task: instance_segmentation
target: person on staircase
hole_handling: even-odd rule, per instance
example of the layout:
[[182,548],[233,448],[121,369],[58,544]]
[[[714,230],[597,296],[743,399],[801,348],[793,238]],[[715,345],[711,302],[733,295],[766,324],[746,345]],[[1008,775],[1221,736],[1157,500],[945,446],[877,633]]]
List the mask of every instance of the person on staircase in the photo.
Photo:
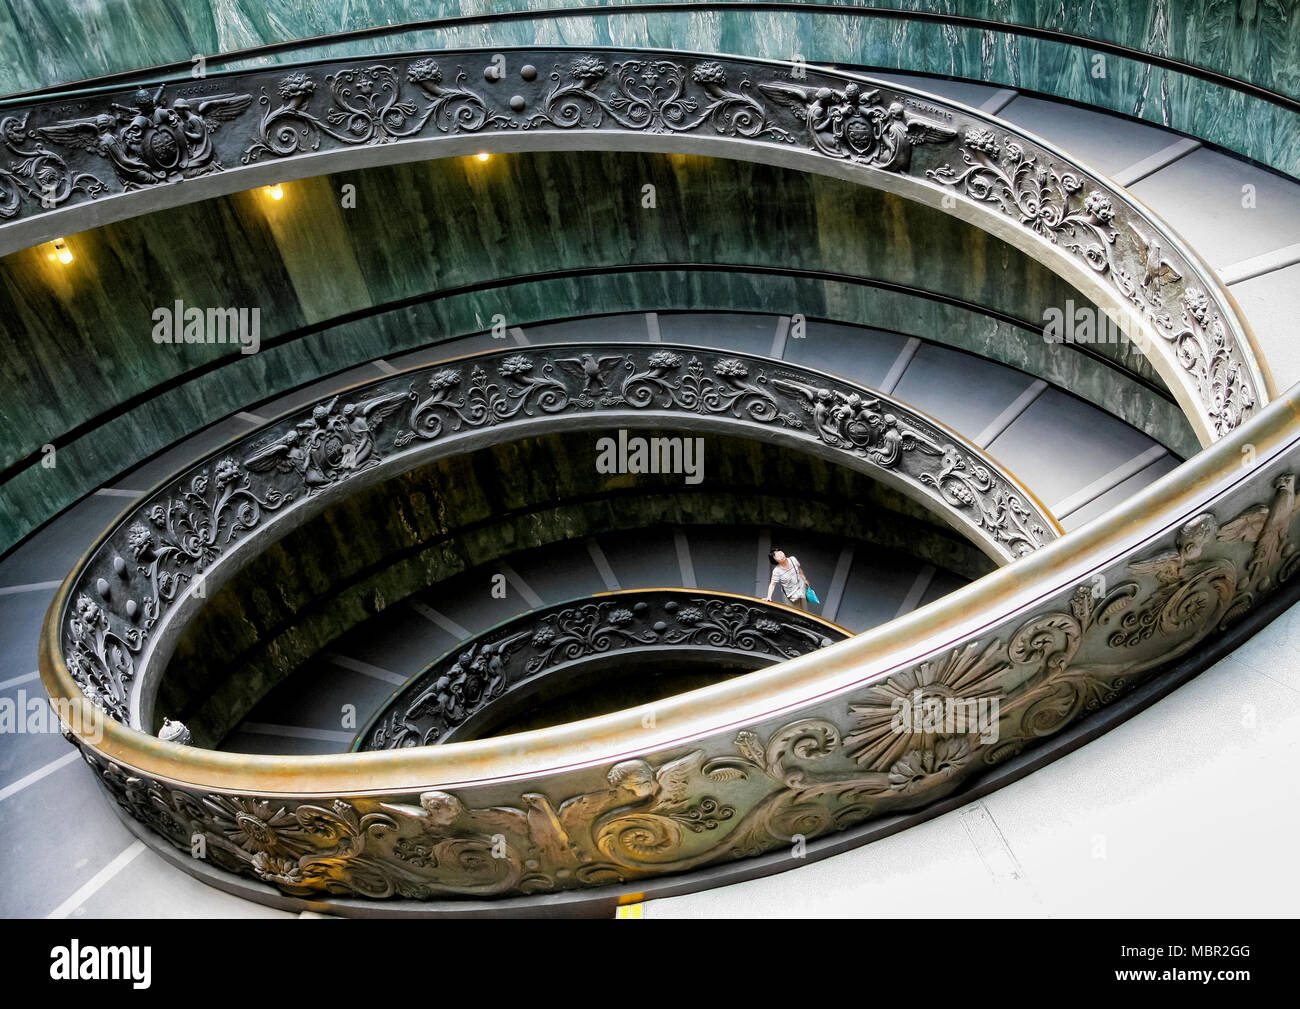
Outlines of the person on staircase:
[[805,611],[809,611],[809,602],[820,603],[803,570],[797,557],[790,555],[779,549],[772,549],[769,554],[773,569],[765,600],[771,603],[774,590],[779,583],[789,604]]

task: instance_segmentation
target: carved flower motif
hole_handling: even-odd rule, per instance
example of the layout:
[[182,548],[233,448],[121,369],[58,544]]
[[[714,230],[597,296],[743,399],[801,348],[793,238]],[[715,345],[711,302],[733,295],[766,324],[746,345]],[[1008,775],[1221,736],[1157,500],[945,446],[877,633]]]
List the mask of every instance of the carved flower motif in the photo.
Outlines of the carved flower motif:
[[97,627],[103,618],[103,613],[99,606],[85,594],[79,594],[75,604],[76,618],[88,627]]
[[257,852],[252,859],[252,867],[257,876],[265,881],[297,886],[302,884],[304,880],[303,873],[297,859],[290,857],[280,857],[264,852]]
[[725,71],[721,64],[715,61],[709,61],[697,65],[692,72],[692,77],[695,82],[702,84],[713,84],[722,85],[726,83]]
[[748,371],[744,364],[737,359],[727,358],[719,361],[715,364],[713,370],[716,375],[726,378],[743,378],[747,376]]
[[425,83],[440,84],[443,79],[442,72],[433,59],[425,58],[416,61],[408,66],[406,77],[410,83]]
[[674,369],[680,366],[681,362],[681,357],[674,353],[667,351],[659,351],[649,355],[648,362],[650,367],[660,369]]
[[152,532],[141,523],[137,522],[132,525],[128,532],[128,545],[135,559],[139,560],[152,544]]
[[1207,294],[1199,288],[1192,288],[1187,290],[1184,300],[1185,305],[1188,311],[1199,323],[1204,324],[1209,314],[1210,304]]
[[281,98],[288,101],[298,97],[306,98],[314,92],[314,81],[303,72],[294,72],[282,79],[278,87],[277,91]]
[[693,626],[704,620],[704,614],[700,609],[693,607],[688,607],[681,610],[677,617],[678,621],[682,624],[688,626]]
[[532,638],[532,645],[535,647],[544,647],[554,640],[555,636],[553,629],[547,626],[542,626],[537,628]]
[[462,375],[461,369],[451,368],[439,370],[430,378],[428,383],[431,390],[438,391],[456,385],[461,381]]
[[609,614],[608,621],[611,625],[618,626],[624,626],[630,623],[633,619],[633,614],[631,610],[625,609],[616,609]]
[[150,509],[148,513],[151,520],[158,528],[164,528],[166,521],[167,511],[162,504],[155,504]]
[[995,158],[1000,154],[1000,147],[994,134],[990,130],[979,128],[967,129],[963,142],[972,149],[981,151]]
[[503,361],[499,368],[500,374],[505,377],[510,377],[531,371],[534,363],[527,357],[523,355],[514,355]]
[[593,56],[579,56],[573,61],[570,71],[570,75],[573,79],[591,82],[601,79],[607,72],[605,65],[597,58]]
[[777,622],[768,618],[763,618],[756,621],[756,629],[761,633],[768,635],[777,634],[781,629],[781,625]]
[[969,745],[964,739],[940,738],[932,749],[910,751],[889,769],[889,777],[891,788],[904,794],[914,794],[928,789],[953,776],[968,759],[970,755]]
[[1105,193],[1098,191],[1092,191],[1085,200],[1085,211],[1104,223],[1110,223],[1114,216],[1115,211],[1111,200]]
[[218,488],[223,487],[237,478],[240,472],[239,465],[231,458],[227,457],[218,463],[215,470],[215,477]]
[[213,826],[244,851],[252,853],[272,852],[279,848],[278,830],[297,826],[297,819],[283,807],[277,807],[266,801],[242,797],[220,796],[209,796],[202,801],[213,817]]

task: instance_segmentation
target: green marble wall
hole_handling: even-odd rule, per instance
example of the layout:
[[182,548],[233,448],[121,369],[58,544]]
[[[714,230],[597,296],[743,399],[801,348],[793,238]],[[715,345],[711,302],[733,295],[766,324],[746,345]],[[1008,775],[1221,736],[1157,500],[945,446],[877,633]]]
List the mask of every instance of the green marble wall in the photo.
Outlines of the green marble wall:
[[[555,270],[687,263],[802,268],[925,288],[1035,323],[1045,306],[1081,300],[1062,280],[1003,243],[946,215],[860,186],[764,166],[691,157],[605,154],[541,154],[428,162],[288,184],[280,204],[257,191],[170,210],[69,237],[76,259],[64,269],[40,250],[27,250],[0,260],[0,336],[21,352],[0,356],[0,421],[6,429],[0,464],[9,470],[0,491],[0,550],[105,480],[199,428],[257,401],[366,360],[483,329],[497,312],[516,324],[602,312],[676,308],[770,310],[870,324],[962,345],[1039,373],[1142,425],[1182,452],[1194,445],[1178,412],[1080,355],[1049,348],[1033,333],[965,311],[843,282],[793,281],[755,275],[684,277],[669,270],[557,281],[544,278]],[[188,305],[259,307],[263,350],[247,357],[226,345],[159,346],[152,341],[153,310],[179,299]],[[658,209],[642,210],[639,193],[646,182],[658,187]],[[402,301],[476,285],[490,286],[412,305]],[[357,185],[355,210],[339,206],[343,182]],[[41,466],[41,446],[58,442],[56,467]],[[491,287],[510,277],[531,278],[527,284]]]
[[[75,0],[38,0],[0,6],[0,38],[19,40],[0,62],[0,93],[6,93],[259,45],[298,40],[376,25],[499,11],[564,11],[568,14],[401,33],[340,44],[303,47],[257,60],[261,63],[458,47],[544,44],[643,46],[788,59],[797,53],[808,60],[940,74],[1024,89],[1093,104],[1181,130],[1294,174],[1300,174],[1297,116],[1272,103],[1178,72],[1161,70],[1142,60],[1108,56],[1105,78],[1094,78],[1089,45],[1055,42],[1009,33],[865,15],[800,11],[797,0],[786,10],[716,10],[617,13],[622,0],[602,0],[598,13],[573,0],[380,0],[302,4],[296,0],[135,0],[89,8]],[[1300,8],[1291,0],[1162,0],[1138,5],[1122,0],[1048,4],[1040,0],[885,0],[872,7],[947,12],[1103,40],[1210,69],[1294,97],[1300,97]]]
[[261,553],[208,601],[189,623],[159,687],[153,718],[180,717],[194,732],[197,745],[214,745],[274,686],[342,634],[412,594],[455,575],[530,548],[603,533],[668,525],[754,525],[806,530],[875,544],[973,579],[991,570],[993,562],[915,503],[857,472],[763,442],[709,434],[705,440],[706,464],[703,483],[687,488],[678,476],[600,476],[592,464],[595,433],[575,432],[512,442],[424,466],[338,503]]

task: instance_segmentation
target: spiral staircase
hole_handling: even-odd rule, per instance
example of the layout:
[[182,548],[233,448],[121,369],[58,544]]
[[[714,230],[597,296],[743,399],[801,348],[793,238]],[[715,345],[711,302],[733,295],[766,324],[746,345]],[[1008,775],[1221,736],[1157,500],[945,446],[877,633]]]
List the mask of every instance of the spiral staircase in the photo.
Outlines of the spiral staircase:
[[[12,442],[0,496],[0,689],[22,715],[0,738],[5,915],[47,917],[378,915],[931,916],[959,891],[987,916],[1289,914],[1295,706],[1292,525],[1299,436],[1290,334],[1300,256],[1291,69],[1231,66],[1138,33],[1126,42],[1091,27],[841,5],[683,5],[446,12],[396,28],[253,24],[196,84],[176,43],[90,66],[66,53],[7,82],[4,185],[0,277],[21,360],[6,369]],[[178,300],[263,307],[261,350],[159,345],[144,319]],[[619,435],[699,438],[703,475],[599,471],[594,445]],[[1001,702],[996,734],[891,729],[891,716],[912,692]],[[773,547],[797,553],[822,600],[811,615],[764,602]],[[1044,308],[1121,318],[1122,339],[1043,340]],[[1083,85],[1062,57],[1109,54],[1111,76]],[[68,725],[22,729],[48,695]],[[114,131],[108,108],[134,109],[136,134]]]

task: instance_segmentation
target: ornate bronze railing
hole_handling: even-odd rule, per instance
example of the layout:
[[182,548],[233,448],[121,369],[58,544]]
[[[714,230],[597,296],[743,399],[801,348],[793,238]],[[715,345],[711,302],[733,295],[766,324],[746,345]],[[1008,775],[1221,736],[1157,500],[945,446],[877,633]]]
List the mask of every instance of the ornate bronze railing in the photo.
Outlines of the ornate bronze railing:
[[[698,435],[716,430],[764,437],[863,471],[908,495],[968,537],[1000,564],[1024,555],[1058,535],[1061,528],[1032,495],[985,453],[936,421],[879,392],[800,366],[706,348],[587,343],[489,352],[399,373],[293,412],[223,449],[149,495],[96,547],[75,577],[68,610],[60,616],[62,655],[91,702],[136,727],[149,726],[159,677],[184,621],[248,556],[345,495],[433,459],[545,431],[593,428],[592,465],[598,469],[603,452],[627,455],[626,431],[660,427]],[[656,436],[642,440],[643,472],[667,472],[687,464],[686,446]]]
[[517,711],[521,695],[589,673],[591,666],[617,664],[620,679],[629,664],[652,656],[655,661],[687,659],[712,663],[740,661],[753,668],[802,655],[852,636],[846,629],[792,608],[716,590],[663,588],[614,591],[528,611],[456,646],[416,676],[377,711],[359,735],[354,750],[383,750],[469,739],[504,708]]
[[[163,661],[190,605],[192,572],[203,570],[210,587],[262,543],[350,489],[411,464],[426,438],[451,452],[474,447],[506,412],[532,407],[546,423],[587,425],[611,389],[598,352],[551,412],[555,349],[502,356],[495,375],[436,377],[414,390],[339,398],[261,439],[245,457],[214,460],[167,484],[140,520],[115,527],[57,593],[41,639],[41,678],[63,710],[79,715],[69,732],[127,814],[188,853],[199,836],[213,865],[299,897],[434,898],[572,892],[716,867],[937,804],[1026,749],[1051,747],[1084,719],[1161,680],[1172,664],[1213,643],[1274,598],[1295,572],[1295,479],[1300,467],[1300,388],[1273,402],[1246,328],[1212,273],[1171,232],[1124,193],[1046,144],[957,104],[865,79],[763,63],[655,53],[512,52],[505,76],[477,82],[486,54],[448,53],[207,80],[195,95],[87,96],[84,109],[40,107],[2,134],[41,161],[60,198],[47,210],[18,195],[4,231],[11,241],[51,232],[93,198],[119,216],[166,204],[182,177],[188,199],[319,171],[444,154],[574,147],[682,151],[764,160],[872,184],[948,210],[1039,256],[1106,310],[1137,312],[1130,327],[1209,448],[1111,513],[949,596],[859,637],[657,704],[650,725],[636,709],[514,736],[381,752],[290,758],[209,752],[150,737],[101,712],[150,713],[141,664]],[[706,365],[697,374],[727,399],[716,414],[676,401],[690,373],[619,347],[658,398],[643,407],[623,392],[621,426],[747,423],[769,438],[866,465],[913,494],[939,490],[897,462],[944,466],[899,414],[856,403],[830,380],[782,390],[792,407],[743,417],[746,385],[776,395],[775,365]],[[206,100],[216,130],[192,141],[179,125]],[[981,507],[968,511],[970,534],[990,539]]]
[[[1295,482],[1300,463],[1300,390],[1295,390],[1244,427],[1101,519],[908,616],[809,655],[658,703],[652,726],[635,710],[498,739],[381,752],[293,758],[220,753],[164,742],[97,715],[65,659],[62,638],[73,581],[59,590],[41,642],[41,676],[55,700],[86,717],[73,738],[126,813],[187,851],[200,835],[213,865],[274,885],[286,894],[418,898],[539,893],[627,882],[722,864],[936,802],[1014,754],[1045,742],[1091,712],[1113,703],[1268,600],[1295,573]],[[958,726],[944,700],[955,699],[996,717]],[[87,620],[88,602],[71,619]]]
[[599,149],[689,152],[767,162],[828,174],[899,193],[964,218],[1036,256],[1106,310],[1149,357],[1206,445],[1252,415],[1271,395],[1250,335],[1213,273],[1174,233],[1122,189],[1034,136],[958,103],[873,79],[769,62],[649,51],[538,49],[502,53],[468,50],[237,73],[188,83],[40,101],[0,119],[0,139],[10,167],[0,171],[0,253],[130,215],[278,181],[373,165],[488,150]]

